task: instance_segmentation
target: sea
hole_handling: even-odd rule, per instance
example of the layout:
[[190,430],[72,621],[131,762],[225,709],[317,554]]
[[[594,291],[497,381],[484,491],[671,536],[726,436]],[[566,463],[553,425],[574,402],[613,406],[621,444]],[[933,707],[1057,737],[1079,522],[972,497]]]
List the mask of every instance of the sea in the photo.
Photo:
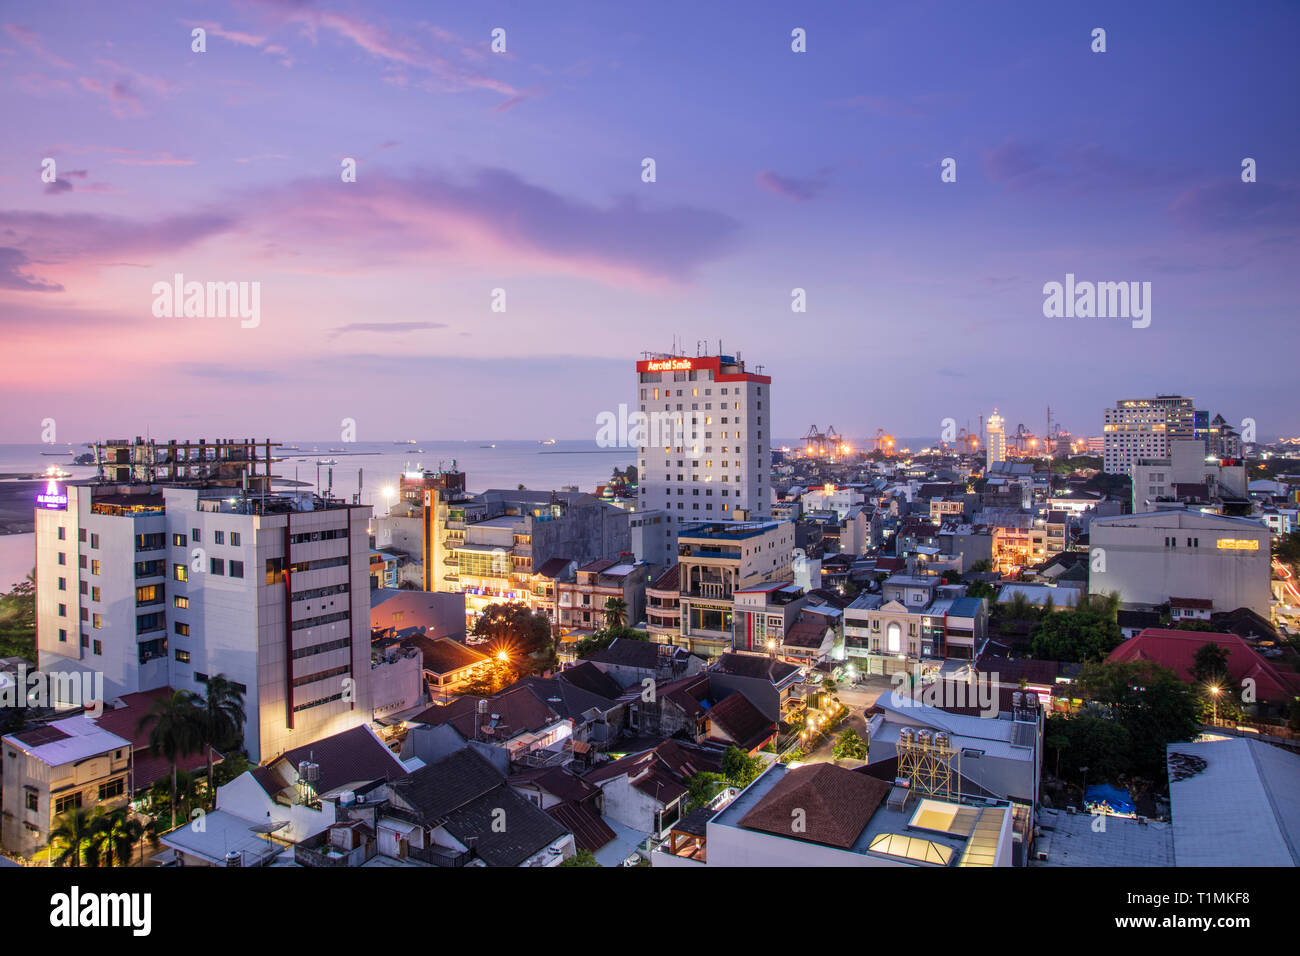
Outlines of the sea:
[[[361,503],[374,506],[376,515],[385,513],[389,504],[385,489],[396,489],[400,474],[405,471],[464,470],[468,491],[479,492],[494,488],[515,489],[521,484],[531,490],[558,490],[570,487],[589,492],[612,477],[613,470],[636,464],[635,448],[603,448],[591,440],[558,440],[553,444],[485,439],[476,441],[416,440],[415,444],[393,442],[283,441],[275,471],[281,479],[294,480],[319,491],[332,488],[333,495],[349,500],[359,492]],[[90,450],[83,442],[70,445],[0,444],[0,475],[41,473],[54,464],[71,473],[73,479],[94,477],[95,467],[70,464],[73,456]],[[22,579],[34,566],[34,534],[0,535],[0,593]],[[75,454],[44,454],[59,450]]]

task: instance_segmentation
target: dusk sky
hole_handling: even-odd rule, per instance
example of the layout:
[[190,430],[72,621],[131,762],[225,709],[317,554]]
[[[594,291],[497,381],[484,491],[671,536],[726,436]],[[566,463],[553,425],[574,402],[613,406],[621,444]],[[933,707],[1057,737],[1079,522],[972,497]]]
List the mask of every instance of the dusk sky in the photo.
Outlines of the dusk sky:
[[[1233,422],[1254,417],[1261,438],[1300,433],[1295,381],[1300,205],[1300,6],[1294,3],[523,3],[332,2],[9,4],[0,8],[0,74],[5,106],[0,151],[0,441],[39,442],[42,419],[55,418],[62,441],[131,436],[337,439],[342,418],[357,420],[357,440],[595,438],[597,413],[634,400],[634,363],[642,351],[705,340],[773,376],[774,434],[792,438],[828,422],[845,434],[936,435],[945,416],[963,425],[998,406],[1008,422],[1041,431],[1047,408],[1075,435],[1100,434],[1102,407],[1119,398],[1181,392]],[[1070,273],[1081,280],[1151,282],[1151,327],[1138,329],[1122,318],[1044,318],[1043,286]],[[178,273],[193,282],[260,282],[260,325],[242,329],[238,318],[155,318],[153,285]],[[943,158],[956,159],[957,182],[939,181]],[[807,313],[791,313],[794,287],[806,289]],[[807,53],[791,51],[793,28],[807,30]],[[193,27],[206,29],[206,53],[191,52]],[[1243,158],[1256,160],[1258,182],[1242,183]],[[505,29],[507,53],[491,52],[493,28]],[[357,182],[341,181],[341,162],[356,159]],[[1106,53],[1090,50],[1095,27],[1106,29]],[[506,290],[506,313],[490,310],[494,288]],[[41,182],[45,158],[56,160],[57,182]],[[642,182],[643,158],[655,159],[657,181]]]

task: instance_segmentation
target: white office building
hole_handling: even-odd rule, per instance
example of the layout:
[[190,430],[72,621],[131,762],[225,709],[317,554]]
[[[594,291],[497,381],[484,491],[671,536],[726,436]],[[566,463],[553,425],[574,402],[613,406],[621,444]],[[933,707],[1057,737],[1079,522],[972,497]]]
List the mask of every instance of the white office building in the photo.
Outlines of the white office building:
[[62,487],[54,505],[37,507],[36,526],[38,663],[43,671],[102,674],[105,698],[168,686],[204,695],[207,678],[219,674],[243,687],[246,713],[245,746],[255,762],[370,720],[370,646],[367,525],[371,509],[303,493],[246,493],[240,488],[206,482],[119,481],[107,479],[74,482]]
[[1159,459],[1169,456],[1169,441],[1196,438],[1196,412],[1193,399],[1175,395],[1151,398],[1118,400],[1113,408],[1105,408],[1103,418],[1103,469],[1106,473],[1131,475],[1133,467],[1142,459]]
[[1122,604],[1161,605],[1173,597],[1209,599],[1215,611],[1231,611],[1245,606],[1266,619],[1270,616],[1270,530],[1259,520],[1223,516],[1187,510],[1170,510],[1092,519],[1090,526],[1089,592],[1095,594],[1119,593]]
[[638,511],[662,510],[668,519],[662,529],[670,554],[675,548],[677,535],[683,526],[704,522],[765,520],[771,518],[771,491],[768,476],[771,441],[771,377],[748,372],[738,356],[688,357],[656,354],[637,363],[637,408],[641,414],[638,448],[639,488]]

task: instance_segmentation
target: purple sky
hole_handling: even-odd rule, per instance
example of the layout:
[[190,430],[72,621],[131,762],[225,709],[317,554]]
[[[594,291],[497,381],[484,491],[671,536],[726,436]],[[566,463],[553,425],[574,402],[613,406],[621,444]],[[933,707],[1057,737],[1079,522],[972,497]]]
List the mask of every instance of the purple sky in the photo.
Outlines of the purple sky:
[[[330,2],[42,4],[0,10],[0,75],[7,115],[0,150],[1,441],[40,441],[42,419],[55,417],[63,441],[129,434],[333,438],[351,417],[359,440],[595,437],[595,415],[632,399],[638,353],[707,339],[773,375],[775,434],[790,437],[831,422],[844,434],[936,435],[945,416],[964,423],[999,406],[1006,420],[1040,430],[1047,410],[1075,434],[1098,434],[1102,407],[1118,398],[1179,391],[1232,421],[1254,417],[1261,437],[1300,433],[1294,389],[1300,205],[1299,8],[1288,3],[988,3],[829,5],[810,13],[787,4],[459,4]],[[260,325],[242,329],[237,318],[155,318],[152,285],[178,273],[190,280],[261,283]],[[1151,282],[1153,322],[1043,318],[1044,282],[1079,280]],[[807,290],[808,313],[791,313],[792,288]],[[957,159],[957,183],[939,182],[944,157]],[[807,53],[790,51],[792,28],[807,30]],[[1257,160],[1258,182],[1241,182],[1242,158]],[[207,52],[191,52],[193,27],[207,29]],[[1090,51],[1093,28],[1106,28],[1107,53]],[[357,160],[357,183],[340,181],[344,157]],[[642,158],[656,160],[657,182],[641,182]],[[506,289],[507,312],[490,310],[494,288]],[[41,182],[44,158],[56,160],[57,182]],[[504,55],[489,48],[496,27],[507,31]]]

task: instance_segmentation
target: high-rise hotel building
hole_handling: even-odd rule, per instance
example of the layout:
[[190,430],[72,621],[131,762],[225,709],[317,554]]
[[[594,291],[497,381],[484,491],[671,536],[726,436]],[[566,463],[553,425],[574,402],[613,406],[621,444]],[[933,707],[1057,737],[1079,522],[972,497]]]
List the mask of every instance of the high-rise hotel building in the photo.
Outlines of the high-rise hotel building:
[[1197,438],[1197,413],[1193,399],[1174,395],[1143,399],[1119,400],[1114,407],[1104,409],[1103,432],[1103,470],[1109,474],[1131,475],[1133,467],[1142,459],[1168,457],[1171,441]]
[[771,377],[747,371],[738,357],[727,355],[696,357],[663,354],[651,355],[636,364],[638,429],[639,511],[661,511],[669,519],[663,523],[667,547],[675,554],[678,531],[688,525],[707,522],[765,520],[771,517],[769,466],[771,439]]
[[367,526],[371,508],[300,491],[278,492],[270,488],[271,444],[237,442],[162,444],[138,440],[100,446],[100,478],[70,482],[40,497],[36,517],[38,664],[45,672],[102,673],[106,699],[167,686],[203,694],[208,676],[219,674],[244,687],[245,747],[255,762],[370,720],[370,648]]

